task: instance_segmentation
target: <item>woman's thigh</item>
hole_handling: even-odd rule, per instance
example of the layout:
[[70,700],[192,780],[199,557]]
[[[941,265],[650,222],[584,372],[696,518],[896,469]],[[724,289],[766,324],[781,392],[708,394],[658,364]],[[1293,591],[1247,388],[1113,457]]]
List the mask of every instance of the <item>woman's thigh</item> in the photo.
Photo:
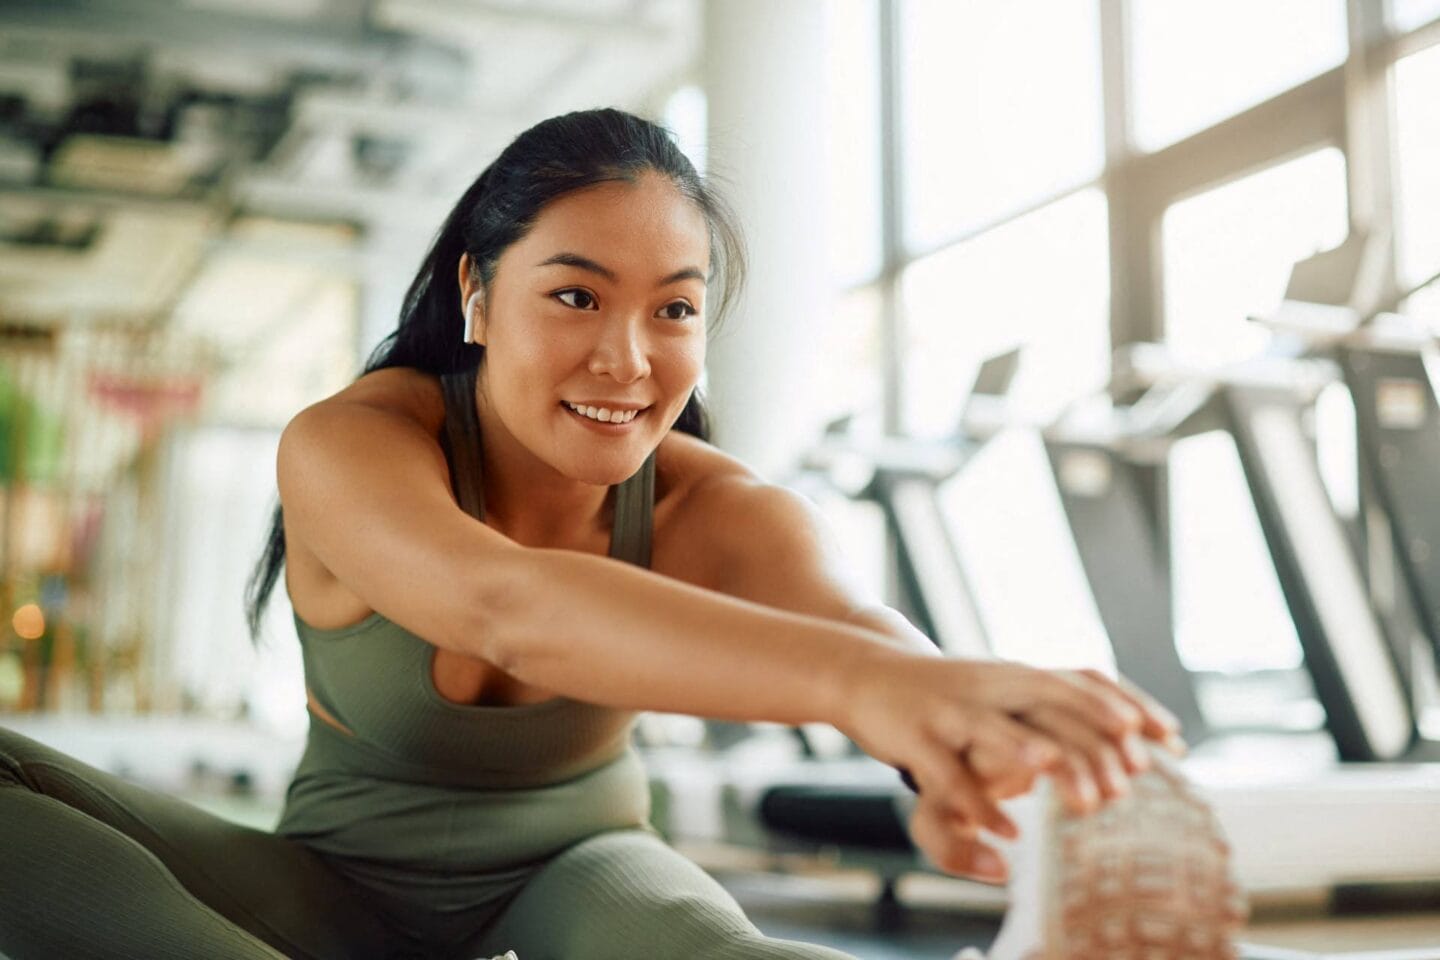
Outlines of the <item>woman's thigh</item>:
[[[228,822],[182,801],[131,784],[0,726],[0,790],[19,790],[64,805],[141,846],[154,856],[190,895],[215,913],[290,957],[347,958],[347,960],[386,956],[390,952],[389,935],[362,898],[364,895],[300,843]],[[132,862],[138,872],[144,868],[140,858],[124,861],[123,843],[106,830],[72,830],[43,838],[47,870],[62,871],[85,863],[88,848],[111,844],[110,854],[122,856],[122,862]],[[0,830],[24,831],[25,824],[10,824]],[[45,809],[29,803],[16,809]],[[147,917],[134,917],[134,924],[145,924]]]
[[628,960],[635,957],[698,960],[854,960],[830,948],[765,938],[749,920],[732,897],[710,876],[652,834],[636,829],[596,835],[563,852],[539,870],[474,948],[482,957],[514,949],[522,960]]

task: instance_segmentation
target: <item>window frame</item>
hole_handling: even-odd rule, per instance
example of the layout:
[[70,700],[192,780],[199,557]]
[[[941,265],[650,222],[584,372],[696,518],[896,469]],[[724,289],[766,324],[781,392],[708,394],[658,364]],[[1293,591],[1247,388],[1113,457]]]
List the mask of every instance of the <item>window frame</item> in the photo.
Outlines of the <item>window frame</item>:
[[[1390,255],[1383,299],[1392,302],[1400,290],[1396,271],[1394,187],[1396,149],[1392,71],[1396,61],[1440,43],[1440,17],[1401,33],[1390,27],[1390,0],[1344,0],[1348,43],[1343,63],[1159,150],[1144,152],[1134,144],[1129,69],[1131,0],[1097,0],[1099,14],[1104,163],[1100,176],[1041,197],[1022,208],[924,249],[907,245],[904,217],[905,161],[902,131],[901,0],[878,0],[881,164],[881,259],[876,274],[856,280],[846,291],[874,285],[880,295],[882,424],[887,434],[902,434],[905,332],[900,279],[912,262],[950,246],[962,243],[1084,189],[1100,187],[1107,202],[1111,349],[1138,342],[1162,342],[1165,334],[1162,217],[1175,201],[1326,146],[1340,148],[1345,160],[1350,224],[1387,239]],[[1140,482],[1161,539],[1159,557],[1169,557],[1167,469],[1157,466],[1143,469]],[[890,568],[899,563],[890,544]]]

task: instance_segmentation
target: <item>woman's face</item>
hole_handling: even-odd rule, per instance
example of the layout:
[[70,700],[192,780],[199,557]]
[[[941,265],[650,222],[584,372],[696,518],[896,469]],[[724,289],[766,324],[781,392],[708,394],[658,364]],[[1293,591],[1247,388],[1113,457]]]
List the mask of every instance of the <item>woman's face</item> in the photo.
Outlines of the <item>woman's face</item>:
[[547,204],[526,236],[503,251],[476,324],[476,339],[486,347],[480,378],[487,431],[498,426],[528,451],[567,477],[593,484],[612,485],[632,476],[679,416],[704,367],[706,277],[709,254],[708,228],[702,212],[665,177],[646,173],[633,182],[608,182],[567,194]]

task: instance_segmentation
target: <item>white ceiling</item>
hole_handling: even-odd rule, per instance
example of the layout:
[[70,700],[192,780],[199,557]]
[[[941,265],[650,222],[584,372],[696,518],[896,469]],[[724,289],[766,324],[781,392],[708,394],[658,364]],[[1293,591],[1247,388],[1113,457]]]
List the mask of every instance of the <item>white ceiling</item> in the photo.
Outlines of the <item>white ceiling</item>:
[[[412,243],[408,272],[453,200],[516,133],[546,116],[583,106],[616,105],[651,115],[692,74],[699,47],[697,0],[9,0],[0,11],[0,353],[10,331],[41,329],[60,339],[86,325],[197,340],[188,354],[233,371],[274,354],[259,341],[292,334],[313,302],[339,304],[330,285],[371,280],[377,261],[374,251]],[[27,363],[36,357],[34,336],[25,338]]]
[[354,376],[367,285],[404,283],[454,199],[513,136],[538,120],[571,109],[610,104],[654,116],[670,93],[692,78],[699,50],[698,0],[7,0],[0,8],[0,375],[81,436],[91,451],[75,469],[92,489],[138,450],[142,439],[134,415],[108,408],[93,388],[96,375],[140,388],[190,378],[206,384],[199,416],[207,421],[272,426]]
[[[356,223],[362,232],[430,225],[506,142],[533,121],[570,109],[609,103],[649,113],[691,72],[699,44],[694,0],[265,0],[128,0],[106,3],[59,0],[11,0],[0,13],[0,96],[17,102],[19,118],[0,125],[0,229],[24,219],[98,217],[102,227],[93,245],[80,249],[0,241],[0,314],[10,322],[63,325],[100,313],[153,325],[207,267],[211,248],[237,214]],[[115,132],[89,118],[107,100],[127,101],[141,129]]]

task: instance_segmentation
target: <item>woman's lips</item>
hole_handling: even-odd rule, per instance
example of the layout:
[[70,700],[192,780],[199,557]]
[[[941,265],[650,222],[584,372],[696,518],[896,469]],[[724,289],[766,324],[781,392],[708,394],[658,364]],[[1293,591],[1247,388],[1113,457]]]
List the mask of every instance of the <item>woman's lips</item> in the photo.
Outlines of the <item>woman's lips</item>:
[[642,408],[629,422],[605,422],[593,419],[578,412],[562,401],[561,407],[573,418],[588,428],[607,435],[617,435],[625,432],[649,413],[650,407]]

